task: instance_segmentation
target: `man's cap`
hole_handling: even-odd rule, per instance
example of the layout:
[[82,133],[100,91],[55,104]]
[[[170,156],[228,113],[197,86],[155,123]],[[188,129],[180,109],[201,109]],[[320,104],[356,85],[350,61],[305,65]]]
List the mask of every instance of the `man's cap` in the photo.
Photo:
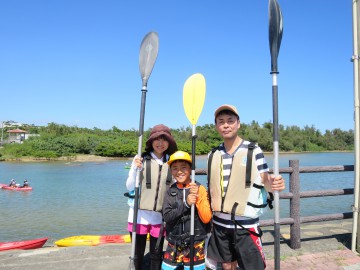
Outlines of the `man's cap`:
[[214,112],[215,119],[217,116],[221,111],[228,110],[234,113],[235,114],[239,117],[239,114],[235,106],[226,104],[223,105],[216,109],[215,114]]

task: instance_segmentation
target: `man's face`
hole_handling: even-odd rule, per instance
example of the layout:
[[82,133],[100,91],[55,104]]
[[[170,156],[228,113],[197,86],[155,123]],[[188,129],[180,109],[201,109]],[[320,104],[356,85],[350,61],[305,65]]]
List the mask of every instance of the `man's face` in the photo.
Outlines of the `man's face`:
[[216,129],[220,135],[223,139],[228,139],[235,138],[237,135],[238,130],[240,127],[240,122],[237,117],[238,116],[227,114],[222,114],[220,113],[216,118]]

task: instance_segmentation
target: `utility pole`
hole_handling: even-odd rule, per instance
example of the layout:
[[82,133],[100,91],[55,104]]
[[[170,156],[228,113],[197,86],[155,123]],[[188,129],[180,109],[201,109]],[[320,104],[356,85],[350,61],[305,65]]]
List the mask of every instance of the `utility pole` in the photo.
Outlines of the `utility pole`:
[[359,191],[360,179],[360,135],[359,128],[360,130],[359,92],[360,77],[359,74],[359,63],[360,55],[359,57],[360,47],[359,49],[360,42],[359,38],[360,38],[359,16],[360,12],[358,2],[358,0],[352,0],[353,24],[353,52],[352,61],[354,65],[354,121],[355,131],[354,136],[355,154],[354,177],[354,193],[353,220],[352,241],[351,248],[353,252],[359,251],[359,241],[360,237],[359,222],[359,197],[360,189]]

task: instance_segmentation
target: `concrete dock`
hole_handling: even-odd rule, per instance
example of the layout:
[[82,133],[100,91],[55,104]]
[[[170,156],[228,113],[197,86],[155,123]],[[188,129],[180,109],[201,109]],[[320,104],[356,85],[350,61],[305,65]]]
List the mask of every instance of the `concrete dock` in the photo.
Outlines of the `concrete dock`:
[[[281,269],[289,270],[318,269],[330,270],[339,269],[351,270],[360,269],[360,258],[357,253],[351,252],[351,242],[352,220],[340,220],[336,221],[319,222],[306,224],[302,224],[301,229],[301,234],[302,240],[300,249],[293,250],[288,246],[289,232],[289,226],[281,226],[281,232],[280,263]],[[54,243],[46,243],[43,248],[31,250],[22,250],[4,251],[0,252],[0,270],[70,270],[74,269],[81,270],[89,269],[100,270],[111,270],[128,269],[131,244],[108,244],[99,246],[65,247],[60,248],[52,245]],[[274,248],[273,227],[263,227],[263,245],[267,260],[267,269],[274,269]]]

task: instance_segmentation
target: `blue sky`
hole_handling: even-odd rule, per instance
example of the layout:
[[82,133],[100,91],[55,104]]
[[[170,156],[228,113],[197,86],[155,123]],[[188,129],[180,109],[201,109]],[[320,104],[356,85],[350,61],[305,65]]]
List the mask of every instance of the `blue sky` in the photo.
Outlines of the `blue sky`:
[[[183,110],[182,96],[184,83],[189,76],[195,73],[202,73],[206,80],[206,95],[205,104],[197,125],[213,124],[213,113],[218,106],[227,103],[237,106],[243,123],[250,123],[254,120],[261,124],[272,120],[272,79],[270,73],[270,54],[268,36],[268,0],[232,1],[164,1],[68,0],[1,0],[0,5],[0,61],[1,121],[13,120],[19,122],[38,125],[46,125],[51,122],[73,126],[93,128],[109,129],[115,126],[121,129],[138,129],[141,97],[141,80],[139,70],[139,50],[142,39],[150,31],[156,31],[159,36],[159,51],[157,60],[149,81],[146,99],[145,130],[161,122],[172,128],[178,128],[191,126]],[[314,126],[322,132],[336,128],[347,130],[354,128],[354,108],[353,65],[350,59],[353,53],[352,24],[352,1],[336,0],[328,2],[308,0],[296,1],[277,0],[282,8],[284,32],[278,60],[279,114],[279,123],[285,126]]]

